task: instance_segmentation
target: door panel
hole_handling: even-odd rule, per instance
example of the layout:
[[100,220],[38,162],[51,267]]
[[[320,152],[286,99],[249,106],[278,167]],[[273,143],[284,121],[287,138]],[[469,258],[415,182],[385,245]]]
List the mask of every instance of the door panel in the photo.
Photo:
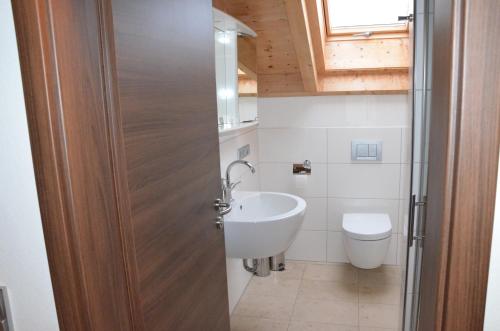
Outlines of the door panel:
[[228,328],[228,308],[223,231],[217,230],[214,224],[216,213],[212,205],[214,199],[220,196],[220,178],[216,104],[211,1],[203,0],[152,1],[114,0],[112,4],[115,36],[116,65],[119,101],[123,119],[126,158],[139,286],[146,330],[223,330]]
[[125,330],[229,330],[229,321],[223,232],[216,229],[213,202],[220,195],[220,180],[211,0],[153,0],[143,1],[121,0],[108,1],[90,0],[20,0],[13,2],[34,163],[50,269],[61,330],[104,331]]
[[497,95],[500,84],[500,10],[497,0],[472,1],[450,0],[435,1],[433,37],[433,53],[428,185],[428,203],[425,228],[425,248],[423,252],[421,292],[421,303],[418,330],[443,330],[447,331],[482,330],[485,306],[494,209],[500,140],[500,100]]
[[45,1],[33,0],[12,1],[21,65],[23,84],[38,195],[49,264],[60,329],[65,330],[131,330],[128,296],[128,288],[120,229],[127,212],[123,212],[117,190],[117,175],[113,169],[116,142],[108,133],[113,124],[107,90],[103,88],[103,45],[99,3],[92,0]]

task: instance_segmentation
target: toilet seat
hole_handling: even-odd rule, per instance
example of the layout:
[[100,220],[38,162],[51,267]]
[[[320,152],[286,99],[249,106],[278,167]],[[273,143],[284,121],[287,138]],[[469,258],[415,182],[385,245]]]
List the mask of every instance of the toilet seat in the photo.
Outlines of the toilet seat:
[[391,237],[392,227],[389,216],[386,214],[379,214],[377,213],[369,214],[351,213],[343,215],[343,224],[342,224],[344,232],[347,236],[353,239],[365,241],[381,240]]

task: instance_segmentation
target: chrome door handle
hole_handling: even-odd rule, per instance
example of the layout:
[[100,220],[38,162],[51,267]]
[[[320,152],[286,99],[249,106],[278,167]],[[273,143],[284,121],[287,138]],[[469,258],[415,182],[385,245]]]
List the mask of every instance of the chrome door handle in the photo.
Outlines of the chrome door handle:
[[227,214],[232,211],[232,207],[230,204],[229,207],[223,209],[219,209],[219,215],[222,216],[226,215]]
[[231,204],[226,202],[223,202],[222,199],[216,199],[213,205],[215,209],[218,213],[218,215],[215,222],[217,229],[223,229],[224,227],[224,221],[223,216],[231,212],[232,208]]
[[216,199],[214,202],[214,207],[217,211],[221,211],[223,209],[231,208],[230,203],[222,202],[222,200],[220,199]]
[[220,199],[216,199],[214,202],[214,206],[215,210],[217,210],[220,216],[222,216],[228,214],[232,209],[232,207],[230,203],[224,202]]
[[217,229],[221,229],[220,230],[224,228],[224,224],[223,217],[221,216],[217,216],[215,224],[216,224]]

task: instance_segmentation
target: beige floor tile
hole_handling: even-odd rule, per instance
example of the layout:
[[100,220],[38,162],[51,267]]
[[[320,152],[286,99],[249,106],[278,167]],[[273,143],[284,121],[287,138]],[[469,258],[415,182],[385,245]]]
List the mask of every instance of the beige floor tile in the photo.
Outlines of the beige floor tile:
[[352,265],[348,264],[307,264],[304,274],[303,279],[314,280],[330,281],[343,282],[353,284],[357,284],[357,270]]
[[286,279],[302,279],[304,271],[307,265],[306,263],[302,262],[295,261],[291,261],[287,260],[285,264],[285,270],[283,271],[272,272],[272,275],[274,275],[279,278]]
[[365,327],[360,327],[359,331],[398,331],[398,329],[394,328],[383,328]]
[[246,290],[246,293],[252,295],[263,295],[279,297],[288,297],[295,298],[297,295],[301,281],[300,279],[290,279],[279,277],[275,275],[271,275],[267,277],[252,277],[252,278]]
[[326,281],[308,280],[304,279],[299,289],[299,298],[317,300],[340,301],[358,303],[358,289],[357,285],[343,282],[334,282]]
[[386,328],[397,328],[399,319],[399,305],[370,304],[359,304],[359,326]]
[[359,282],[360,286],[367,285],[381,285],[386,284],[397,285],[401,284],[401,267],[383,266],[376,269],[368,269],[370,270],[360,269],[358,270]]
[[358,326],[358,304],[350,302],[330,301],[313,300],[303,299],[297,299],[293,313],[292,318],[293,321],[328,323],[353,326]]
[[282,321],[267,319],[258,318],[252,317],[239,316],[235,316],[231,318],[231,331],[287,331],[288,327],[288,321]]
[[295,299],[292,297],[279,297],[256,295],[245,293],[236,307],[233,313],[233,317],[240,316],[263,318],[288,321],[292,315]]
[[326,323],[308,322],[304,322],[292,321],[289,326],[288,331],[358,331],[358,327],[354,326],[349,326],[341,325]]
[[374,285],[371,284],[367,285],[359,285],[359,302],[362,303],[385,304],[390,304],[399,305],[401,298],[401,292],[402,290],[401,285],[391,285],[387,284],[381,285]]

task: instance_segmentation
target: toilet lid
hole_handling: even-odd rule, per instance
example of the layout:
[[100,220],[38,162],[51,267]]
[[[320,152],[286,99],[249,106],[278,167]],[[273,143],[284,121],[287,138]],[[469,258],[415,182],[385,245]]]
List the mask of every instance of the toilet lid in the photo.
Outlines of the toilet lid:
[[357,214],[351,213],[349,214],[343,214],[343,229],[345,234],[351,238],[361,240],[378,240],[387,238],[391,236],[392,227],[389,216],[386,214]]

